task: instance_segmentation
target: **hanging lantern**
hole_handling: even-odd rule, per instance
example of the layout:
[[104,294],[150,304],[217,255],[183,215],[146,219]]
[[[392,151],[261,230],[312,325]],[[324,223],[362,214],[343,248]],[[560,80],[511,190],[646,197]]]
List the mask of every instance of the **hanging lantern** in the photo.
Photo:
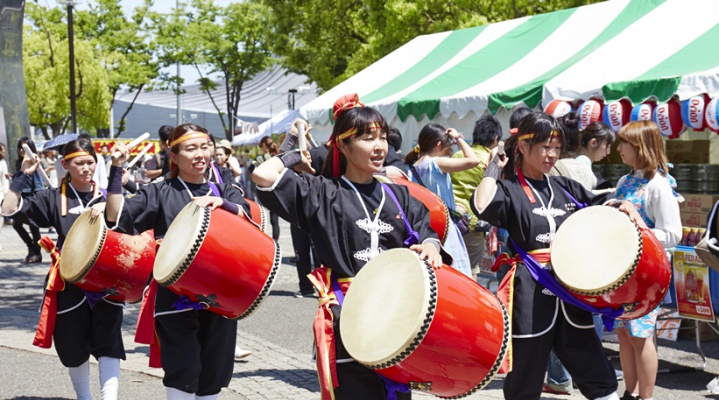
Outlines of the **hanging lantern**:
[[630,116],[630,121],[643,121],[641,120],[651,121],[653,117],[653,113],[655,106],[655,104],[651,102],[645,102],[635,106],[632,110]]
[[568,102],[560,100],[553,100],[545,107],[544,112],[549,115],[555,118],[559,118],[573,111],[572,105]]
[[706,94],[701,94],[685,100],[681,102],[681,113],[683,121],[688,127],[698,131],[702,131],[707,127],[705,111],[710,100],[709,96]]
[[719,133],[719,97],[716,97],[710,101],[706,108],[705,115],[705,122],[708,128],[713,131]]
[[665,103],[657,105],[653,114],[653,121],[657,124],[662,135],[671,138],[677,138],[684,131],[685,127],[681,115],[681,106],[679,102],[673,99]]
[[603,103],[601,100],[592,99],[580,104],[582,105],[578,108],[579,118],[579,126],[580,130],[584,130],[587,126],[594,122],[600,121],[602,119]]
[[631,102],[627,99],[622,99],[617,101],[612,101],[605,106],[603,112],[603,122],[612,128],[616,132],[629,122],[632,109]]

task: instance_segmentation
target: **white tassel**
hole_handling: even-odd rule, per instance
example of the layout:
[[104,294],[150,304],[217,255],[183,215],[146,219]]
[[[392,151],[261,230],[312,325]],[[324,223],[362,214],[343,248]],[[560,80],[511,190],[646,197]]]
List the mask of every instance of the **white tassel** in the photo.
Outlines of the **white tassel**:
[[68,368],[69,374],[78,400],[92,400],[92,396],[90,390],[90,371],[89,360],[79,366]]
[[118,400],[120,365],[120,359],[108,357],[99,357],[98,360],[100,385],[101,389],[101,400]]

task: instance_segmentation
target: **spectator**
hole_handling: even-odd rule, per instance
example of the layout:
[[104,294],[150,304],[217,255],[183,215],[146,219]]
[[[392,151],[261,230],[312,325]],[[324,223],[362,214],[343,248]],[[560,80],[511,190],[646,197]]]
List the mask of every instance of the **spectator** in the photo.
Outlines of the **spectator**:
[[[460,212],[467,214],[470,210],[470,199],[476,188],[480,183],[489,160],[489,152],[497,146],[502,135],[500,122],[489,114],[476,121],[473,133],[473,141],[471,149],[480,163],[476,167],[462,171],[458,171],[450,173],[455,201]],[[485,245],[485,232],[489,226],[486,222],[478,220],[475,215],[471,215],[469,230],[463,237],[470,261],[472,276],[476,278],[479,273]],[[462,151],[458,151],[451,158],[456,159],[461,159],[465,156]]]
[[163,125],[158,130],[160,152],[156,154],[155,168],[147,171],[147,176],[150,181],[155,181],[164,176],[169,172],[169,148],[167,143],[170,133],[173,131],[174,127],[167,125]]
[[[464,209],[459,212],[455,200],[449,173],[467,170],[476,167],[480,162],[475,153],[459,132],[453,129],[446,129],[438,124],[431,123],[423,126],[418,138],[418,142],[413,151],[406,156],[405,161],[410,167],[412,181],[420,184],[439,196],[451,210],[452,218],[445,243],[447,251],[454,259],[453,267],[468,276],[472,276],[471,268],[465,245],[456,223],[463,223],[460,216],[465,216],[468,210]],[[463,158],[448,158],[452,143],[458,144],[464,156]]]
[[[25,259],[25,263],[38,263],[42,262],[42,258],[41,249],[38,243],[41,238],[39,228],[33,224],[28,224],[30,235],[25,229],[21,220],[13,219],[13,227],[25,244],[28,250],[28,254]],[[23,199],[27,198],[44,189],[42,178],[39,171],[35,171],[22,189],[21,196]],[[30,139],[26,137],[21,137],[18,143],[17,150],[18,157],[15,166],[15,176],[23,173],[21,168],[25,154],[22,144],[27,144],[31,151],[37,155],[37,151],[34,142]]]

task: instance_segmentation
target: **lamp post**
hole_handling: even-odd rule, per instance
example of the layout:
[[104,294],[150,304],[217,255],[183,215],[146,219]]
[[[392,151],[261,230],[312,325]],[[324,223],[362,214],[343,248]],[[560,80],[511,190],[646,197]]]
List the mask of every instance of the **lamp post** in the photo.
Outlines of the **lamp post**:
[[75,90],[75,72],[74,49],[73,15],[73,7],[76,1],[72,0],[66,0],[68,17],[68,31],[69,53],[69,63],[70,85],[70,95],[71,117],[71,123],[72,133],[77,133],[76,97]]

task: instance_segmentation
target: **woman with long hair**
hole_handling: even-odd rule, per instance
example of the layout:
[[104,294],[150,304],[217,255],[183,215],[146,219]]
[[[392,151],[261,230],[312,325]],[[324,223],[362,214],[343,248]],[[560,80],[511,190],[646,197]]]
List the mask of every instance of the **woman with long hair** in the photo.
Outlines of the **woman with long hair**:
[[[65,282],[59,284],[58,290],[48,290],[45,296],[56,296],[57,309],[54,330],[43,331],[43,323],[38,328],[35,345],[49,348],[53,338],[56,351],[62,364],[67,368],[78,399],[91,399],[89,357],[94,355],[99,364],[101,391],[103,400],[117,399],[118,393],[120,359],[126,359],[120,330],[122,322],[124,303],[118,303],[104,298],[97,300],[93,293],[86,292],[73,284]],[[96,154],[90,141],[82,139],[68,142],[64,147],[62,163],[67,172],[59,188],[43,190],[27,196],[23,190],[40,165],[39,158],[32,159],[23,153],[17,173],[2,205],[2,214],[12,216],[17,222],[42,227],[53,227],[58,235],[57,247],[61,250],[65,237],[80,214],[93,206],[95,215],[99,215],[104,207],[104,199],[98,184],[93,179],[96,163]],[[41,320],[54,318],[51,309],[44,308]],[[51,276],[59,274],[56,270]]]
[[[109,179],[107,204],[105,215],[109,226],[126,233],[140,233],[152,228],[157,239],[164,237],[173,220],[188,203],[192,202],[200,207],[221,208],[231,213],[243,216],[249,215],[249,209],[240,192],[229,183],[217,184],[207,180],[206,173],[212,157],[209,132],[198,125],[187,123],[174,128],[169,138],[169,155],[171,162],[169,178],[163,181],[143,186],[135,196],[124,198],[118,186],[122,166],[128,154],[127,148],[121,143],[116,143],[114,150],[124,155],[113,159]],[[147,305],[155,314],[154,322],[142,320],[137,325],[148,323],[160,343],[151,343],[151,361],[158,350],[164,374],[163,380],[168,399],[216,399],[221,389],[229,384],[234,366],[234,349],[236,342],[237,321],[228,319],[205,309],[197,304],[186,306],[188,300],[153,281],[147,300]],[[164,246],[173,245],[165,241]]]
[[[396,394],[399,399],[410,399],[410,394],[397,392],[372,370],[363,366],[351,358],[338,335],[341,302],[329,300],[342,298],[352,279],[366,263],[381,252],[391,249],[408,247],[436,268],[442,265],[441,249],[436,233],[430,229],[428,210],[418,201],[411,197],[404,186],[382,184],[373,177],[382,169],[388,149],[387,138],[388,126],[381,114],[372,108],[364,107],[356,95],[346,95],[334,104],[335,123],[331,137],[328,157],[324,163],[322,176],[313,176],[314,170],[304,152],[291,151],[270,159],[255,169],[253,179],[257,185],[259,198],[266,207],[309,233],[324,267],[315,269],[309,277],[322,297],[314,328],[317,351],[317,366],[323,400],[334,399],[383,400]],[[310,172],[299,174],[294,171]]]
[[[532,113],[522,119],[515,134],[506,141],[506,156],[499,155],[497,149],[492,149],[490,162],[471,204],[477,216],[493,225],[507,229],[514,252],[523,255],[513,258],[514,267],[505,277],[501,286],[503,295],[511,305],[513,365],[504,382],[504,395],[506,399],[540,398],[548,359],[552,348],[567,369],[583,395],[590,399],[618,399],[615,371],[605,357],[601,343],[595,332],[591,313],[565,302],[534,278],[526,264],[552,265],[549,250],[557,230],[566,219],[580,208],[580,204],[603,205],[608,199],[606,195],[598,196],[588,191],[577,182],[564,177],[547,175],[558,159],[564,145],[564,132],[555,119],[545,114]],[[610,201],[642,227],[643,223],[635,208],[628,202],[615,203]],[[504,167],[504,179],[500,179],[500,167]]]
[[[450,227],[445,245],[448,252],[454,259],[453,267],[473,279],[470,261],[464,241],[456,223],[460,221],[461,217],[470,210],[463,209],[457,212],[450,173],[464,171],[476,167],[480,162],[470,145],[466,142],[461,134],[454,129],[447,129],[438,124],[431,123],[424,126],[420,132],[417,145],[405,158],[405,163],[410,166],[410,176],[411,180],[423,186],[439,196],[445,203],[450,210],[451,216]],[[464,158],[450,158],[450,152],[452,144],[457,144],[463,152]]]
[[[631,172],[620,179],[617,185],[616,198],[631,202],[638,211],[646,225],[650,228],[664,248],[671,248],[678,244],[682,234],[682,228],[677,197],[671,187],[667,174],[667,161],[661,135],[655,123],[648,121],[634,121],[624,126],[616,135],[619,142],[618,150],[624,163],[632,168]],[[653,338],[659,307],[640,319],[625,321],[618,321],[617,332],[620,347],[620,358],[625,380],[626,391],[621,400],[631,400],[639,398],[646,400],[652,399],[658,366],[658,358]]]

